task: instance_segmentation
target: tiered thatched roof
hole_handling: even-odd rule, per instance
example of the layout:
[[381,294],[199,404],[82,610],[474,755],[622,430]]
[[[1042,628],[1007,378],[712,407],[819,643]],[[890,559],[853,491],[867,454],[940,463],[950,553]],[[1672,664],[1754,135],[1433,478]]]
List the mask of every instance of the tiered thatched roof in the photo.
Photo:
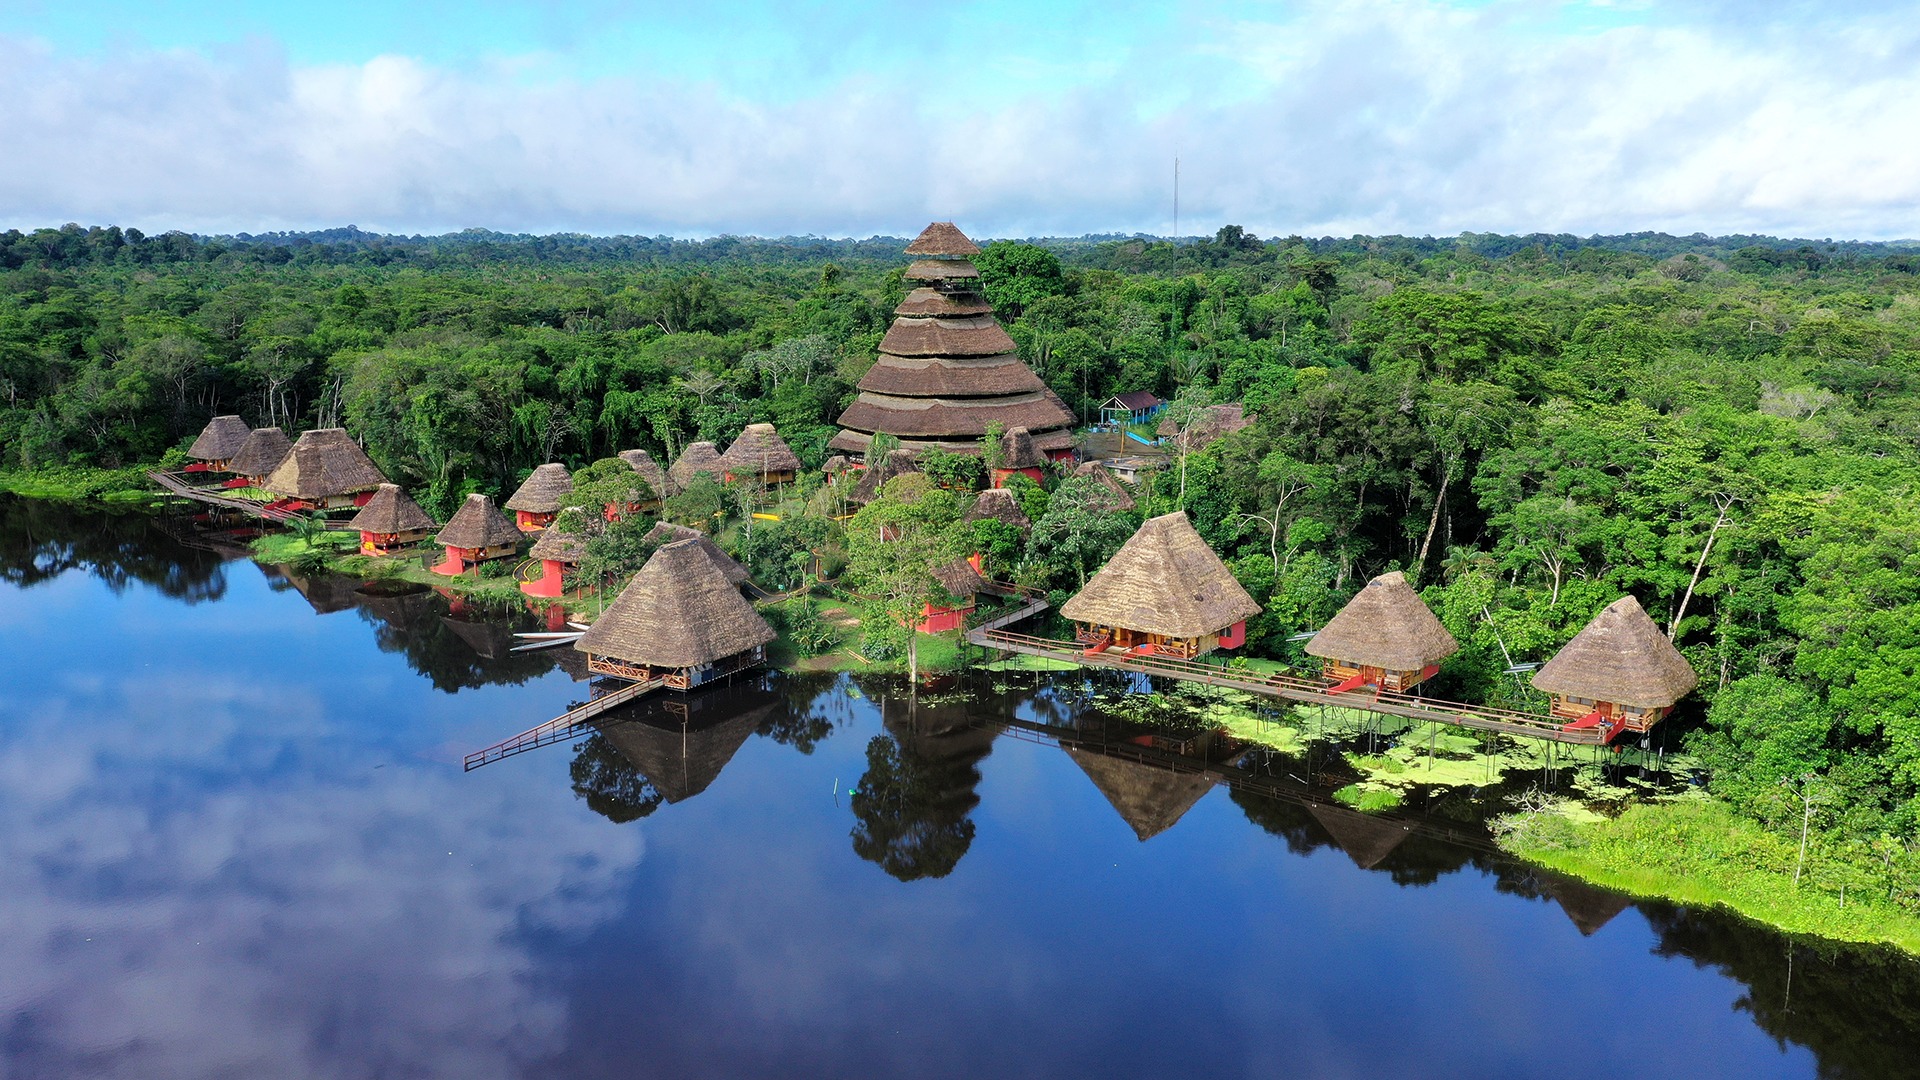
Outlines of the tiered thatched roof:
[[887,482],[898,476],[920,471],[914,451],[903,449],[889,451],[878,463],[870,461],[853,489],[848,496],[849,500],[864,504],[877,499],[881,490]]
[[291,452],[293,443],[279,427],[265,427],[252,430],[228,463],[229,471],[241,476],[252,477],[265,477],[273,473]]
[[750,573],[744,566],[727,554],[706,534],[686,526],[660,521],[643,538],[643,542],[663,544],[692,540],[730,583],[736,586],[744,584],[750,580]]
[[1031,528],[1031,522],[1010,490],[1003,488],[990,488],[980,492],[971,506],[963,517],[963,521],[972,521],[990,518],[1004,522],[1024,532]]
[[1360,869],[1369,870],[1377,866],[1410,835],[1408,827],[1398,822],[1335,806],[1314,804],[1308,807],[1311,814],[1325,829],[1335,843]]
[[1396,571],[1374,578],[1305,645],[1305,651],[1313,656],[1393,671],[1414,671],[1436,663],[1458,651],[1459,645],[1409,585],[1402,573]]
[[284,460],[267,477],[263,485],[269,491],[279,495],[312,500],[344,496],[375,489],[387,479],[343,428],[324,428],[302,433]]
[[1074,471],[1075,477],[1091,477],[1100,487],[1103,493],[1097,500],[1096,505],[1115,511],[1129,511],[1136,508],[1136,502],[1124,482],[1120,480],[1099,461],[1082,463]]
[[225,461],[231,459],[249,437],[250,430],[241,418],[235,415],[213,417],[195,440],[187,452],[188,457],[203,461]]
[[874,434],[883,433],[902,439],[910,450],[938,446],[957,452],[975,452],[989,425],[1029,428],[1039,453],[1071,447],[1072,413],[1017,356],[1013,340],[993,317],[992,307],[977,291],[978,270],[966,259],[977,247],[949,223],[935,223],[907,251],[923,257],[909,266],[905,277],[922,283],[895,310],[895,319],[880,344],[878,360],[858,384],[860,395],[839,419],[843,429],[830,443],[833,449],[865,455]]
[[1246,416],[1243,405],[1235,403],[1208,406],[1193,413],[1185,425],[1179,424],[1170,416],[1162,420],[1155,431],[1162,438],[1175,438],[1183,441],[1187,450],[1196,451],[1224,436],[1251,426],[1252,420]]
[[1061,615],[1076,622],[1117,627],[1174,638],[1195,638],[1219,632],[1258,613],[1261,609],[1192,526],[1183,510],[1147,520],[1081,591],[1061,606]]
[[681,490],[692,484],[699,474],[704,473],[717,481],[723,479],[724,469],[721,463],[721,455],[713,442],[701,441],[689,444],[668,471],[670,482]]
[[371,500],[363,506],[349,523],[350,528],[361,532],[389,535],[430,530],[435,524],[429,515],[396,484],[384,483],[379,486]]
[[659,668],[688,668],[707,664],[772,642],[775,632],[694,540],[679,540],[659,548],[616,599],[574,646],[579,651]]
[[773,473],[798,471],[802,465],[797,455],[780,437],[771,423],[748,424],[720,458],[721,466],[731,474],[762,476]]
[[1000,469],[1018,469],[1044,467],[1047,463],[1047,458],[1039,452],[1028,429],[1024,427],[1013,427],[1004,432],[999,443]]
[[1531,685],[1548,693],[1643,708],[1666,708],[1697,687],[1699,678],[1688,662],[1654,624],[1634,598],[1628,595],[1609,605],[1533,676]]
[[631,449],[620,452],[617,457],[626,463],[647,482],[652,489],[655,498],[664,499],[675,492],[665,469],[644,449]]
[[504,504],[509,509],[531,513],[554,513],[560,510],[573,489],[573,482],[567,469],[559,463],[546,463],[537,467]]
[[584,558],[586,538],[557,528],[549,528],[542,531],[529,552],[529,558],[555,561],[569,566],[576,565]]
[[444,547],[479,549],[519,543],[524,535],[510,518],[500,511],[488,495],[471,493],[435,538]]
[[1065,746],[1066,753],[1086,774],[1143,842],[1167,830],[1213,788],[1213,782],[1203,775],[1183,772],[1104,754],[1096,750]]

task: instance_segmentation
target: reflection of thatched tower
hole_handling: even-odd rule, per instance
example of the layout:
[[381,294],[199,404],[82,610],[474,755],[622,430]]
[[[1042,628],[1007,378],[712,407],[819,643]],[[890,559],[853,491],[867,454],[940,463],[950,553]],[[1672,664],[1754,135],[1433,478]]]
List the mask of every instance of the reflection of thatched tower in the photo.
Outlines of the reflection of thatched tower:
[[1214,787],[1212,781],[1202,774],[1184,772],[1102,753],[1095,749],[1062,745],[1068,755],[1086,774],[1143,843],[1171,827]]
[[979,801],[976,789],[982,777],[977,764],[990,753],[998,728],[973,722],[969,700],[929,702],[908,698],[880,698],[882,717],[888,734],[869,740],[866,767],[851,805],[858,823],[852,836],[855,852],[900,880],[944,877],[969,850],[975,829],[969,815]]
[[1324,804],[1313,804],[1307,808],[1336,844],[1360,869],[1369,870],[1377,866],[1407,839],[1411,829],[1401,823],[1352,810]]
[[1329,683],[1346,690],[1368,685],[1387,692],[1403,692],[1437,673],[1439,661],[1459,650],[1457,642],[1416,594],[1402,573],[1396,571],[1374,578],[1304,646],[1307,653],[1325,660],[1323,671]]

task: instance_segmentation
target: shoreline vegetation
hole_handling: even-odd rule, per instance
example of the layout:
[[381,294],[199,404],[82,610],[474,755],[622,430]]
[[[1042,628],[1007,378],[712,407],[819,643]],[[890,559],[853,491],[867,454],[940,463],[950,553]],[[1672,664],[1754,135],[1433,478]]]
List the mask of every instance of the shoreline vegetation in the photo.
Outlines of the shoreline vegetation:
[[[1255,663],[1318,671],[1304,647],[1368,581],[1396,573],[1458,647],[1422,686],[1435,698],[1543,713],[1537,679],[1597,615],[1630,597],[1644,615],[1639,633],[1699,684],[1665,703],[1563,693],[1564,701],[1674,710],[1618,754],[1540,756],[1435,729],[1263,732],[1335,757],[1340,802],[1382,811],[1497,785],[1474,809],[1514,852],[1637,892],[1728,906],[1783,929],[1916,947],[1920,881],[1920,506],[1920,249],[1916,245],[1694,236],[1255,237],[1236,225],[1180,242],[1142,236],[990,242],[969,259],[990,320],[968,332],[1006,357],[1040,419],[1116,472],[1032,465],[998,477],[999,442],[941,442],[898,472],[851,430],[932,386],[895,355],[929,346],[904,311],[927,309],[900,241],[461,236],[398,238],[347,231],[214,238],[73,225],[0,235],[0,490],[139,510],[160,502],[131,461],[175,466],[214,417],[288,436],[338,427],[435,522],[481,495],[501,506],[542,465],[564,466],[595,507],[623,502],[642,451],[657,470],[774,429],[797,469],[762,469],[777,487],[703,478],[659,492],[662,520],[701,530],[775,595],[776,662],[802,669],[943,671],[964,662],[958,641],[904,631],[923,616],[951,626],[970,603],[961,558],[1060,611],[1148,520],[1179,512],[1256,606],[1232,652]],[[453,582],[413,560],[360,561],[298,522],[257,556],[520,602],[511,565]],[[590,523],[578,581],[619,582],[659,545],[638,531]],[[1166,692],[1181,708],[1253,736],[1272,726],[1257,710]],[[882,466],[860,484],[828,483],[855,444]],[[993,478],[1011,495],[981,518],[971,493]],[[1032,632],[1065,633],[1056,615],[1041,615]],[[1526,800],[1534,768],[1551,800]]]

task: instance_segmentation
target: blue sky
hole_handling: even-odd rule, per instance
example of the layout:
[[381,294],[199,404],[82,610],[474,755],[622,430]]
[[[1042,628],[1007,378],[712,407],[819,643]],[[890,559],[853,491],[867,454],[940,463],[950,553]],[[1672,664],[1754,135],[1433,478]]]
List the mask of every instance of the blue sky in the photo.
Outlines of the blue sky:
[[1230,221],[1266,233],[1670,230],[1886,238],[1920,234],[1920,3],[1780,4],[1394,0],[1281,3],[658,3],[626,2],[213,4],[0,0],[0,147],[0,225],[32,226],[71,220],[224,232],[356,224],[375,229],[867,235],[910,232],[930,217],[951,217],[984,236],[1172,229],[1172,160],[1181,158],[1181,231],[1203,233]]

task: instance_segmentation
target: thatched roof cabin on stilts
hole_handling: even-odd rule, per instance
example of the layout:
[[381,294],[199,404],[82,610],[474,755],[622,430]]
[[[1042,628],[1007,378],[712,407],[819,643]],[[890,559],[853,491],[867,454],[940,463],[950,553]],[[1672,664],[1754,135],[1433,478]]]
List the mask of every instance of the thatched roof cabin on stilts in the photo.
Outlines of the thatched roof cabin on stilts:
[[446,560],[433,570],[449,576],[456,576],[483,562],[514,556],[523,537],[521,531],[495,505],[488,495],[471,493],[437,536],[438,542],[446,548]]
[[1324,659],[1323,670],[1331,694],[1371,686],[1378,692],[1404,692],[1438,672],[1438,662],[1458,651],[1458,643],[1414,591],[1401,572],[1396,571],[1374,578],[1304,646],[1306,653]]
[[694,540],[678,540],[660,547],[573,648],[588,654],[590,671],[640,682],[664,680],[667,687],[684,691],[763,662],[766,646],[777,634]]
[[429,515],[396,484],[383,483],[349,523],[350,528],[360,532],[362,554],[385,556],[418,544],[433,534],[435,524]]
[[986,588],[986,582],[980,572],[979,555],[960,558],[934,568],[930,573],[946,595],[947,599],[925,601],[920,619],[913,627],[918,633],[933,634],[963,628],[967,617],[977,608],[977,595]]
[[542,531],[529,552],[529,558],[540,563],[541,575],[538,579],[520,582],[520,590],[528,596],[544,598],[558,598],[565,593],[565,574],[581,562],[585,554],[585,538],[557,527],[550,527]]
[[564,465],[557,463],[545,463],[535,468],[529,476],[505,502],[505,508],[515,511],[515,526],[524,533],[536,532],[550,526],[573,490],[573,480]]
[[643,538],[643,542],[663,545],[680,541],[693,541],[703,554],[715,565],[731,584],[742,587],[750,582],[751,575],[747,568],[729,555],[714,542],[710,536],[694,528],[664,521],[655,524]]
[[213,417],[199,434],[186,453],[196,464],[187,466],[187,471],[227,471],[229,463],[252,432],[237,414]]
[[274,495],[307,503],[316,508],[325,509],[365,504],[387,479],[343,428],[310,429],[300,435],[285,458],[272,472],[261,486]]
[[1261,609],[1194,529],[1183,510],[1147,520],[1078,593],[1061,606],[1061,615],[1077,624],[1077,636],[1091,650],[1116,648],[1148,654],[1190,658],[1217,648],[1234,648],[1245,641],[1245,621]]
[[1622,731],[1645,732],[1670,713],[1674,704],[1697,687],[1699,679],[1692,667],[1630,595],[1609,605],[1532,677],[1532,686],[1551,695],[1553,715],[1573,721],[1568,727],[1603,727],[1609,741]]
[[279,427],[254,428],[228,462],[227,469],[241,479],[231,483],[227,486],[249,485],[255,487],[262,487],[266,480],[286,459],[294,444]]
[[1135,833],[1139,841],[1144,842],[1169,829],[1214,787],[1213,782],[1203,774],[1180,771],[1062,743],[1062,747]]
[[719,458],[724,480],[754,479],[764,484],[785,483],[793,480],[802,466],[799,457],[780,437],[771,423],[749,424]]
[[683,490],[695,482],[697,477],[704,474],[716,481],[723,480],[725,472],[720,453],[713,442],[699,441],[688,445],[668,470],[669,480],[677,490]]
[[993,317],[993,308],[978,291],[979,272],[969,260],[981,250],[950,222],[931,224],[905,251],[917,257],[904,274],[917,285],[894,311],[896,317],[879,345],[877,361],[858,384],[859,395],[840,417],[841,432],[828,444],[833,449],[864,458],[876,433],[897,437],[905,449],[922,450],[935,446],[958,453],[979,453],[980,441],[992,425],[1027,428],[1039,452],[1053,459],[1072,455],[1072,412],[1018,356],[1014,341]]

